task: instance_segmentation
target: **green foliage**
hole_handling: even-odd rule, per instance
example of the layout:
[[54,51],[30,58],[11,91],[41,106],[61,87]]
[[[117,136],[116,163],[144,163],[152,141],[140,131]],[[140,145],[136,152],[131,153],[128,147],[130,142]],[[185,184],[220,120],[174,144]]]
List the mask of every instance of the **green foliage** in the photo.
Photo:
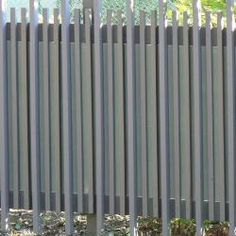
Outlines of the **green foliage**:
[[191,219],[190,220],[186,219],[178,218],[176,218],[171,220],[170,227],[172,235],[190,236],[194,236],[196,232],[196,224],[195,220]]
[[[213,25],[216,24],[216,18],[217,20],[216,13],[218,12],[222,12],[222,13],[225,18],[226,14],[227,4],[226,0],[201,0],[201,9],[202,23],[205,24],[205,16],[207,12],[211,12],[212,14],[212,21]],[[182,13],[186,11],[189,15],[191,20],[193,15],[192,0],[176,0],[175,4],[177,9],[181,16],[182,14]],[[236,13],[236,8],[234,8],[234,12]]]
[[[72,9],[77,8],[81,8],[82,6],[82,0],[69,0],[71,10]],[[56,0],[56,5],[59,9],[61,5],[61,0]]]
[[226,10],[226,0],[202,0],[202,9],[204,12],[209,11],[216,12],[221,11],[225,12]]
[[204,231],[207,236],[219,235],[220,236],[228,236],[229,234],[229,223],[227,222],[217,222],[206,220],[204,223]]
[[[211,11],[213,13],[217,13],[215,12],[221,11],[225,13],[226,11],[226,0],[201,0],[201,9],[205,14],[207,11]],[[176,0],[176,6],[179,12],[182,13],[185,11],[190,12],[188,13],[192,14],[192,0]]]
[[[135,7],[134,5],[136,23],[140,22],[139,21],[139,12],[144,10],[147,14],[147,21],[151,20],[150,19],[151,11],[156,10],[158,10],[158,1],[154,0],[136,0],[135,3]],[[126,14],[127,0],[103,0],[102,13],[102,22],[106,23],[106,18],[107,10],[113,10],[115,13],[119,10],[121,10],[125,17]],[[71,10],[75,8],[82,8],[82,0],[70,0],[70,8]],[[168,16],[171,15],[171,11],[175,9],[176,9],[174,2],[174,0],[167,0],[167,5],[168,13],[167,11]],[[56,0],[56,6],[59,7],[61,6],[61,0]],[[114,15],[114,20],[116,23],[116,18]]]
[[[212,20],[213,26],[216,22],[216,13],[220,11],[223,13],[223,16],[226,16],[226,7],[227,3],[226,0],[201,0],[201,7],[202,23],[205,24],[205,16],[208,11],[212,13]],[[171,22],[172,14],[172,10],[177,10],[179,13],[180,22],[182,18],[183,12],[187,11],[190,17],[190,22],[192,21],[193,11],[192,4],[192,0],[167,0],[167,4],[166,11],[167,17]],[[139,21],[139,12],[142,10],[146,12],[147,16],[147,21],[150,21],[150,15],[152,10],[158,10],[158,0],[135,0],[135,7],[134,5],[136,23],[140,22]],[[123,13],[125,17],[126,14],[126,0],[103,0],[102,16],[102,20],[105,24],[106,20],[106,13],[108,9],[112,10],[116,13],[120,9]],[[78,8],[82,9],[82,4],[83,0],[69,0],[70,4],[71,14],[73,9]],[[61,6],[61,0],[55,0],[57,8]],[[40,12],[42,11],[41,0],[39,6]],[[236,14],[236,7],[234,11]],[[116,21],[115,16],[114,17],[114,21]]]
[[162,230],[162,224],[161,219],[160,219],[153,217],[139,217],[138,220],[138,232],[146,233],[151,232],[157,234],[155,235],[160,235]]

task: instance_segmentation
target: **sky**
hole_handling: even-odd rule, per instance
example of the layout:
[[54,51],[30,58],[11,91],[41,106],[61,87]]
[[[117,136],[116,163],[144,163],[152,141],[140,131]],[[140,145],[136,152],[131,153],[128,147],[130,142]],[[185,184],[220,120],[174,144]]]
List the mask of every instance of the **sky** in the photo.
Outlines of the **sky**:
[[[7,6],[10,7],[17,7],[19,8],[24,7],[28,7],[29,1],[30,0],[7,0],[6,3],[7,1]],[[46,6],[52,8],[56,6],[55,2],[57,1],[54,0],[41,0],[41,3],[45,8]]]
[[[7,13],[7,18],[9,19],[10,15],[9,17],[10,8],[13,7],[15,7],[16,8],[17,16],[18,21],[20,18],[20,8],[28,8],[29,2],[29,0],[4,0],[6,1]],[[56,7],[56,0],[41,0],[42,7],[46,7],[50,9],[52,13],[52,9]]]

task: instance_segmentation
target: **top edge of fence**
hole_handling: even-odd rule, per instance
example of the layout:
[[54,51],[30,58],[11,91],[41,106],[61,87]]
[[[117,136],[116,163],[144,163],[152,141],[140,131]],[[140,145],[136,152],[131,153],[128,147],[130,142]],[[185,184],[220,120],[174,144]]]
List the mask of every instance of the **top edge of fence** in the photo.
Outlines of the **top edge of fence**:
[[[118,5],[117,2],[118,0],[112,2],[108,4],[107,0],[103,0],[103,6],[101,10],[101,23],[106,24],[108,19],[107,18],[107,12],[112,12],[112,24],[118,24],[120,12],[122,13],[122,20],[125,25],[127,20],[126,16],[127,12],[126,11],[127,6],[126,1],[121,0],[122,5]],[[135,23],[136,25],[140,23],[140,13],[143,12],[145,13],[146,24],[149,25],[151,24],[151,16],[152,12],[156,12],[157,18],[157,22],[159,18],[159,2],[157,1],[151,5],[145,6],[146,4],[137,2],[134,6],[134,11]],[[74,10],[79,8],[80,12],[81,22],[83,22],[84,10],[87,9],[93,9],[93,0],[80,0],[72,2],[77,2],[77,4],[69,7],[70,11],[70,19],[73,24],[74,18]],[[172,16],[171,12],[177,12],[178,18],[180,25],[183,25],[184,17],[185,12],[180,11],[174,6],[172,1],[167,1],[164,11],[171,10],[165,13],[166,16],[167,24],[170,25],[172,24]],[[49,22],[52,23],[53,21],[53,10],[58,8],[60,18],[60,3],[58,3],[52,7],[46,7],[39,4],[38,8],[39,12],[39,22],[42,22],[43,14],[43,9],[47,8],[49,12]],[[210,20],[213,26],[217,26],[217,18],[219,14],[222,14],[222,20],[226,26],[226,9],[222,9],[222,12],[216,11],[208,11],[211,15]],[[14,8],[16,12],[16,21],[20,22],[21,17],[20,16],[20,12],[22,8],[27,9],[27,18],[29,18],[29,10],[25,7],[20,7],[22,6],[16,7],[9,6],[6,13],[7,17],[7,22],[11,21],[10,20],[10,9]],[[199,12],[202,17],[201,24],[203,26],[207,25],[206,24],[206,14],[209,14],[200,9]],[[187,14],[189,15],[189,20],[188,18],[189,25],[193,25],[193,17],[192,15],[193,9],[189,9]]]
[[[120,15],[124,21],[125,23],[126,21],[126,14],[120,10],[118,11],[107,10],[105,16],[101,17],[102,21],[103,24],[107,23],[107,13],[111,14],[112,21],[113,23],[118,22],[113,20],[116,20]],[[218,17],[221,16],[222,20],[226,22],[227,17],[222,14],[222,12],[213,13],[209,12],[203,14],[201,14],[202,18],[201,25],[205,25],[206,21],[206,17],[208,13],[210,16],[210,21],[214,23],[216,23]],[[144,14],[145,19],[147,20],[147,24],[149,24],[151,19],[151,15],[156,12],[157,18],[158,21],[159,17],[158,11],[156,11],[146,12],[142,10],[137,14],[135,16],[135,24],[139,24],[141,14]],[[42,20],[40,20],[43,16],[43,11],[49,11],[49,15],[51,19],[53,15],[54,10],[59,12],[59,17],[61,17],[61,12],[59,8],[55,8],[51,10],[50,12],[48,8],[43,8],[42,14],[40,11],[38,14],[39,18],[39,22]],[[79,9],[79,14],[83,19],[84,13],[86,10],[90,11],[90,15],[92,16],[92,9],[87,8],[83,12],[83,10],[76,8],[75,10],[74,8],[70,15],[71,22],[73,22],[74,18],[75,11]],[[27,18],[29,18],[29,11],[25,8],[16,9],[17,8],[13,8],[11,9],[15,9],[17,15],[18,15],[17,20],[17,22],[20,22],[20,18],[19,16],[22,10],[26,11]],[[184,19],[185,13],[186,12],[180,13],[177,11],[173,11],[173,13],[177,14],[179,22],[183,23]],[[166,16],[167,23],[171,23],[173,19],[172,15],[168,16]],[[193,24],[193,17],[188,15],[188,22],[190,25]],[[10,22],[10,18],[9,16],[6,21]],[[10,17],[10,12],[9,11],[9,15]],[[234,17],[236,18],[236,14]]]

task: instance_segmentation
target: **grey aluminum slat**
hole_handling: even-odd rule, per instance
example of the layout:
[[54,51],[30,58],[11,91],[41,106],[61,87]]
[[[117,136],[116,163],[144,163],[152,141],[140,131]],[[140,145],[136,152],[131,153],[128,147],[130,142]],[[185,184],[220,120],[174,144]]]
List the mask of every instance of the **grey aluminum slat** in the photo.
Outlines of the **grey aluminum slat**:
[[28,137],[29,139],[28,130],[28,120],[29,122],[28,115],[28,84],[27,61],[27,24],[27,20],[26,15],[27,11],[26,8],[22,8],[21,11],[21,67],[21,75],[19,78],[19,86],[18,88],[19,98],[19,148],[20,156],[23,157],[24,163],[24,179],[23,183],[24,195],[24,208],[29,210],[29,153],[29,144]]
[[157,24],[157,12],[152,10],[151,15],[151,35],[152,61],[152,76],[150,82],[150,91],[148,91],[150,95],[151,102],[147,102],[147,107],[150,103],[150,110],[152,110],[152,115],[150,118],[150,131],[148,132],[152,132],[152,134],[148,140],[148,146],[149,144],[148,150],[150,150],[150,155],[153,160],[153,168],[152,172],[153,180],[153,214],[155,217],[159,217],[159,170],[158,155],[157,142],[158,144],[157,137],[157,46],[156,42],[157,38],[156,32]]
[[104,149],[103,136],[103,110],[102,101],[103,103],[102,92],[102,51],[100,23],[101,22],[100,15],[102,7],[102,0],[98,2],[95,0],[93,1],[94,11],[94,33],[95,55],[95,75],[94,79],[95,93],[95,115],[96,113],[95,120],[95,147],[96,169],[96,193],[97,197],[96,202],[97,226],[97,233],[98,235],[103,227],[104,213],[104,160],[103,153]]
[[119,158],[120,160],[120,171],[119,169],[120,177],[119,175],[120,181],[120,214],[125,215],[125,207],[126,185],[125,164],[126,166],[125,157],[125,124],[124,115],[125,117],[124,108],[124,68],[123,37],[123,27],[122,12],[118,10],[117,16],[118,14],[118,35],[117,50],[118,56],[117,69],[118,73],[117,79],[115,82],[115,92],[114,90],[115,96],[115,116],[116,122],[115,126],[116,140],[115,138],[116,145],[115,147],[116,159]]
[[148,169],[147,164],[147,137],[146,126],[147,128],[146,119],[146,55],[145,34],[145,28],[146,24],[145,17],[145,13],[144,11],[140,11],[140,103],[141,127],[141,152],[142,174],[142,210],[143,216],[147,216],[148,210],[148,178],[147,173]]
[[168,143],[168,125],[167,118],[168,120],[167,101],[167,53],[165,17],[165,6],[163,0],[159,0],[159,92],[158,96],[159,102],[159,151],[161,167],[161,196],[162,202],[161,200],[162,207],[161,205],[162,219],[162,234],[165,236],[169,235],[170,208],[169,202],[170,194],[169,162]]
[[191,169],[190,140],[190,79],[189,58],[189,32],[188,17],[187,12],[184,12],[184,16],[183,35],[183,42],[184,72],[183,81],[184,87],[184,91],[182,94],[182,101],[185,101],[184,112],[180,113],[184,115],[183,128],[182,145],[184,145],[184,149],[180,151],[182,152],[184,157],[185,157],[185,164],[186,176],[185,180],[186,200],[186,218],[190,219],[191,217],[191,208],[192,210],[191,201],[192,197],[191,192]]
[[51,165],[50,162],[50,116],[49,111],[50,113],[49,104],[49,53],[48,32],[49,19],[48,9],[43,9],[43,92],[42,90],[43,98],[43,128],[42,126],[43,132],[43,145],[44,149],[43,151],[44,165],[45,173],[44,177],[45,185],[45,208],[47,211],[50,210],[51,205],[50,198],[51,187],[50,168]]
[[1,152],[0,159],[0,169],[1,173],[0,177],[1,181],[1,227],[3,231],[7,230],[8,224],[7,222],[9,210],[9,174],[8,167],[9,169],[8,156],[8,134],[7,129],[8,125],[7,106],[7,91],[6,56],[6,31],[5,10],[3,7],[3,0],[0,0],[0,28],[1,26],[0,33],[0,133],[1,131],[0,140],[0,154]]
[[200,26],[201,22],[200,11],[200,4],[199,0],[193,0],[194,21],[193,24],[193,98],[193,130],[192,128],[193,136],[193,158],[195,165],[195,212],[197,231],[196,231],[198,235],[201,235],[202,226],[203,222],[202,205],[203,201],[203,171],[202,159],[201,128],[201,113],[202,115],[201,106],[200,89],[201,79],[201,75],[200,71],[201,71],[200,59],[201,55],[200,50]]
[[206,69],[207,76],[206,80],[207,92],[207,144],[208,169],[208,179],[209,199],[208,197],[209,203],[209,220],[214,220],[214,207],[215,197],[214,199],[215,192],[214,185],[215,187],[214,178],[215,180],[214,173],[214,168],[213,147],[213,107],[212,74],[212,60],[211,29],[211,16],[209,12],[207,12],[206,15]]
[[[82,91],[83,95],[87,97],[86,105],[84,105],[83,109],[86,109],[86,113],[87,117],[84,117],[82,121],[86,123],[86,130],[84,126],[83,129],[83,133],[86,137],[86,140],[84,141],[87,155],[85,158],[89,159],[88,160],[89,171],[88,176],[88,185],[89,191],[88,196],[89,200],[88,203],[89,213],[93,214],[94,210],[94,182],[93,175],[94,171],[93,164],[93,152],[94,154],[93,145],[93,132],[93,117],[92,108],[93,104],[92,97],[92,54],[91,33],[91,25],[90,12],[92,12],[88,9],[85,9],[85,26],[86,48],[86,69],[85,67],[87,77],[86,78],[87,91],[87,95],[85,95],[85,91]],[[97,101],[97,97],[93,97],[96,98],[95,101]]]
[[235,86],[234,77],[235,76],[234,71],[234,46],[233,42],[234,18],[233,11],[234,1],[230,0],[227,3],[227,59],[227,68],[226,66],[227,71],[226,86],[226,101],[227,99],[226,108],[226,123],[227,141],[226,145],[227,150],[228,166],[228,180],[229,212],[229,216],[230,230],[228,234],[233,235],[234,233],[236,217],[235,204],[235,146],[235,135],[233,127],[235,123],[234,106],[235,95],[234,90]]
[[[224,134],[224,95],[223,91],[224,87],[223,78],[223,52],[222,35],[223,27],[222,16],[222,12],[218,12],[220,13],[217,13],[217,74],[218,90],[216,93],[216,98],[218,102],[215,102],[216,106],[216,109],[214,106],[214,110],[218,109],[217,110],[217,115],[215,112],[215,116],[216,114],[218,118],[217,126],[219,130],[219,134]],[[219,157],[220,175],[220,189],[221,187],[220,194],[220,220],[223,221],[225,220],[225,191],[226,193],[225,186],[225,146],[225,142],[224,135],[217,135],[217,137],[216,137],[218,141],[216,145],[215,144],[215,148],[217,148],[216,153],[218,153]]]
[[38,11],[37,7],[38,2],[35,0],[30,0],[30,7],[29,5],[30,11],[30,148],[31,164],[32,174],[31,179],[32,177],[32,192],[33,214],[33,229],[35,233],[41,233],[40,219],[40,215],[39,217],[40,211],[40,165],[39,160],[40,156],[39,149],[39,97],[38,74]]
[[134,124],[134,101],[135,97],[134,90],[135,85],[134,84],[135,72],[134,67],[135,69],[134,58],[134,15],[133,8],[131,0],[127,0],[127,70],[126,93],[126,121],[127,133],[126,142],[128,165],[128,183],[129,203],[130,225],[130,236],[136,236],[136,219],[137,215],[136,202],[136,172],[135,147]]
[[74,28],[75,34],[75,63],[76,61],[75,69],[75,90],[76,90],[75,94],[76,106],[75,104],[76,116],[76,156],[78,163],[78,211],[82,213],[83,213],[83,184],[84,180],[83,175],[83,160],[82,139],[82,110],[81,105],[82,107],[81,96],[81,52],[80,43],[81,45],[80,38],[80,13],[79,9],[75,9],[74,14],[74,18],[75,22],[74,24],[75,30]]
[[59,57],[59,23],[60,25],[59,18],[59,9],[54,9],[53,15],[54,19],[53,39],[54,43],[54,57],[53,62],[54,62],[53,66],[54,76],[50,80],[50,102],[51,118],[50,122],[51,138],[51,157],[55,156],[55,172],[56,184],[55,188],[56,196],[56,211],[59,212],[61,211],[61,182],[62,178],[61,173],[61,153],[60,146],[61,148],[60,138],[61,134],[60,129],[60,90],[59,86],[60,84],[60,79],[59,68],[60,64]]
[[175,198],[175,217],[180,217],[180,216],[181,208],[180,210],[181,202],[181,196],[180,175],[180,132],[179,125],[180,127],[179,112],[179,65],[178,32],[178,16],[176,11],[173,11],[172,19],[173,21],[173,75],[173,102],[174,110],[173,112],[174,120],[174,168]]
[[11,8],[10,12],[11,24],[11,84],[10,82],[11,88],[10,87],[11,95],[11,106],[10,128],[11,126],[10,132],[11,130],[10,137],[12,150],[13,162],[13,204],[14,208],[18,209],[19,207],[19,160],[18,131],[18,91],[17,61],[17,55],[16,28],[16,12],[15,8]]
[[61,54],[63,59],[62,68],[62,129],[62,155],[64,163],[64,176],[65,206],[66,226],[65,224],[66,230],[66,234],[70,234],[74,233],[73,219],[72,196],[72,152],[71,117],[71,109],[70,96],[71,92],[70,73],[70,55],[69,32],[70,16],[69,3],[67,0],[63,0],[61,10],[62,23],[62,27],[61,31],[62,37]]
[[107,54],[108,58],[107,64],[108,84],[108,146],[109,168],[109,213],[114,215],[115,211],[115,168],[114,147],[114,107],[114,67],[113,59],[114,57],[113,49],[112,22],[112,11],[108,9],[107,14],[107,44],[108,50]]

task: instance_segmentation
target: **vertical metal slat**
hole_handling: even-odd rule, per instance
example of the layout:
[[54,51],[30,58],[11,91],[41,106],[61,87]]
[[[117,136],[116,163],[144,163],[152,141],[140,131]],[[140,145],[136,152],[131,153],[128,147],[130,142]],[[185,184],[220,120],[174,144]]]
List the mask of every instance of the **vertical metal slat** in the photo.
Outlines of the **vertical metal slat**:
[[43,88],[42,86],[43,90],[42,92],[43,96],[43,129],[44,138],[43,136],[43,148],[44,146],[43,155],[44,160],[45,177],[44,175],[45,181],[45,208],[47,211],[50,210],[51,205],[50,198],[51,185],[50,170],[50,165],[51,167],[50,160],[50,126],[49,121],[50,123],[49,104],[49,56],[48,29],[48,24],[49,26],[48,17],[48,9],[43,9]]
[[150,149],[151,158],[153,159],[153,168],[152,172],[153,180],[153,213],[154,217],[159,217],[159,172],[158,153],[157,144],[158,146],[157,135],[157,42],[156,44],[157,37],[156,33],[157,25],[157,12],[152,10],[151,15],[151,32],[152,64],[152,76],[150,81],[151,85],[150,84],[151,91],[148,91],[150,94],[151,101],[152,117],[150,117],[151,122],[150,125],[150,132],[152,132],[152,135],[148,141],[148,145],[150,145],[148,149],[149,150]]
[[206,103],[207,109],[207,146],[208,168],[208,179],[209,199],[209,220],[214,220],[214,168],[213,147],[213,101],[212,80],[212,55],[211,34],[211,16],[209,12],[207,12],[206,15],[206,69],[207,77],[206,81],[207,91],[207,105]]
[[96,113],[95,120],[95,147],[96,169],[96,193],[97,197],[96,202],[97,224],[97,233],[98,235],[103,227],[104,213],[104,162],[103,151],[104,147],[103,142],[103,112],[102,102],[103,104],[102,95],[102,72],[103,74],[102,67],[102,50],[101,37],[100,20],[101,22],[100,16],[102,4],[102,0],[98,2],[94,0],[94,29],[95,59],[95,76],[94,81],[95,90],[94,88],[95,94],[95,115]]
[[30,66],[30,125],[30,147],[31,163],[32,177],[31,175],[32,181],[32,191],[33,213],[33,229],[35,233],[40,233],[41,229],[40,222],[40,215],[39,217],[40,211],[40,165],[39,160],[40,156],[39,151],[39,98],[38,75],[38,8],[37,10],[38,5],[38,1],[34,0],[30,0]]
[[82,106],[81,99],[81,52],[80,43],[81,45],[80,38],[80,13],[79,9],[75,9],[74,13],[75,25],[74,23],[75,30],[74,28],[75,36],[75,88],[76,92],[75,93],[76,98],[75,96],[76,103],[75,107],[76,119],[76,157],[78,161],[78,211],[83,214],[83,184],[84,180],[83,175],[83,161],[82,140],[82,111],[81,104]]
[[191,146],[190,139],[190,79],[189,58],[189,32],[188,17],[187,12],[184,12],[183,38],[183,50],[184,64],[183,62],[184,68],[184,78],[183,76],[184,91],[181,95],[183,96],[182,101],[185,101],[184,112],[182,113],[184,117],[183,128],[183,134],[182,142],[181,146],[184,145],[184,149],[180,151],[184,154],[183,155],[185,160],[185,165],[186,175],[185,179],[186,199],[186,218],[190,219],[191,217],[191,208],[192,210],[191,201],[192,201],[191,190],[192,186],[191,181],[191,165],[190,144]]
[[179,51],[178,46],[179,48],[178,39],[178,16],[176,11],[173,11],[173,100],[174,112],[173,114],[174,122],[174,168],[175,198],[175,217],[180,217],[181,197],[180,175],[180,139],[179,141],[180,136],[180,132],[179,127],[180,123],[179,116],[179,67]]
[[14,208],[18,209],[19,207],[19,158],[18,133],[18,94],[17,89],[18,85],[17,80],[18,80],[17,75],[17,65],[16,32],[16,13],[15,8],[11,8],[10,12],[11,22],[11,84],[11,89],[10,87],[11,95],[11,113],[10,131],[11,131],[10,135],[10,139],[12,143],[11,145],[12,149],[13,161],[13,203]]
[[60,25],[59,18],[59,9],[54,9],[54,26],[53,30],[54,50],[54,54],[55,58],[53,60],[54,62],[53,67],[54,75],[50,81],[50,105],[51,117],[50,121],[51,139],[51,157],[55,156],[55,172],[56,184],[55,188],[56,196],[56,211],[59,212],[61,211],[61,179],[62,181],[61,172],[61,153],[60,149],[61,145],[60,140],[61,135],[60,128],[60,96],[59,98],[60,92],[60,76],[59,71],[60,71],[59,67],[60,62],[59,57],[59,23]]
[[117,134],[117,138],[116,140],[117,146],[115,147],[117,156],[118,157],[115,157],[120,159],[120,171],[119,169],[120,177],[120,214],[125,215],[125,201],[126,193],[125,195],[126,184],[125,165],[126,167],[125,154],[125,122],[124,118],[125,114],[124,109],[124,61],[123,56],[124,58],[123,47],[123,27],[122,12],[118,10],[118,40],[117,44],[118,52],[118,60],[117,65],[118,69],[117,70],[119,74],[118,73],[117,80],[115,86],[116,90],[115,91],[115,104],[119,104],[121,105],[116,105],[115,110],[115,119],[117,119],[115,130],[116,136]]
[[202,160],[201,129],[201,116],[202,112],[200,102],[201,104],[200,89],[201,80],[200,49],[200,26],[201,22],[200,11],[200,4],[199,0],[194,0],[193,3],[194,16],[193,29],[193,131],[192,129],[193,135],[193,159],[195,163],[195,210],[197,230],[197,234],[200,235],[202,227],[203,219],[202,211],[203,195],[203,171]]
[[219,185],[221,190],[220,191],[220,220],[225,222],[225,183],[225,149],[224,128],[224,95],[223,90],[224,92],[223,71],[223,53],[222,30],[223,32],[222,12],[218,12],[220,13],[217,13],[217,78],[218,88],[219,88],[216,93],[217,97],[213,98],[218,100],[214,103],[217,105],[213,107],[215,111],[217,108],[217,113],[214,113],[218,118],[217,126],[219,130],[219,134],[223,134],[221,135],[217,135],[216,137],[218,141],[217,142],[215,146],[216,150],[216,154],[217,152],[219,156],[220,177],[220,181]]
[[134,120],[134,82],[135,74],[134,70],[135,66],[134,53],[134,19],[133,4],[132,0],[127,0],[127,70],[126,93],[126,117],[127,137],[126,141],[128,164],[128,179],[129,201],[130,227],[130,232],[131,236],[136,236],[136,218],[137,214],[136,203],[136,168],[135,151]]
[[107,33],[108,55],[107,68],[108,78],[108,131],[108,146],[109,168],[109,213],[114,215],[115,211],[115,168],[114,149],[114,107],[114,97],[113,84],[114,79],[113,64],[114,66],[113,59],[114,54],[113,51],[113,39],[112,32],[113,34],[112,27],[112,11],[108,9],[107,14]]
[[6,29],[5,14],[5,10],[3,7],[3,0],[0,0],[0,28],[1,26],[0,33],[0,133],[1,131],[0,140],[0,151],[1,153],[0,158],[1,164],[0,162],[1,180],[1,227],[3,231],[7,230],[8,223],[7,222],[9,210],[9,173],[8,169],[9,165],[8,160],[8,134],[7,129],[8,125],[7,106],[7,89],[6,58],[7,54],[6,53]]
[[[91,52],[92,48],[91,39],[91,26],[90,11],[89,9],[85,9],[85,27],[86,49],[86,73],[87,95],[83,90],[83,98],[84,100],[84,95],[87,97],[86,106],[83,107],[84,110],[86,110],[86,116],[87,117],[83,118],[83,122],[86,123],[86,131],[83,126],[83,135],[85,135],[86,139],[84,142],[87,155],[86,158],[88,158],[89,173],[88,174],[88,185],[89,191],[88,195],[89,201],[88,200],[89,208],[89,213],[93,214],[94,208],[94,182],[93,175],[94,171],[93,164],[93,132],[92,128],[93,124],[92,109],[92,60],[91,56],[92,56]],[[95,95],[95,97],[95,102],[97,99]]]
[[145,34],[145,12],[141,10],[140,15],[140,94],[141,124],[141,155],[142,161],[141,159],[142,167],[142,207],[143,215],[147,217],[148,209],[148,177],[147,173],[148,169],[147,164],[147,147],[146,116],[146,55]]
[[158,96],[159,102],[159,141],[161,168],[161,191],[162,207],[161,205],[162,213],[162,231],[163,235],[169,235],[169,229],[168,229],[170,217],[170,209],[169,202],[170,194],[169,169],[168,138],[168,128],[167,119],[168,119],[167,104],[167,53],[166,36],[165,4],[163,0],[159,0],[159,92]]
[[234,113],[234,105],[235,95],[234,90],[235,86],[234,77],[235,76],[234,71],[234,42],[233,38],[234,24],[233,10],[234,2],[233,0],[229,0],[227,3],[227,68],[226,91],[227,91],[226,98],[227,102],[226,107],[226,120],[227,144],[228,166],[228,180],[229,212],[229,216],[230,230],[229,235],[233,235],[234,233],[236,217],[235,204],[235,146],[235,142],[234,123],[235,125],[234,118],[235,120]]
[[28,56],[27,55],[27,22],[26,15],[27,11],[26,8],[22,8],[21,11],[21,75],[19,78],[19,91],[18,89],[19,97],[19,147],[20,155],[24,161],[24,179],[23,183],[24,193],[24,208],[29,209],[29,172],[29,144],[28,137],[29,139],[28,130],[28,120],[29,122],[28,116],[29,112],[28,103],[28,76],[27,69],[28,71],[27,60]]
[[66,234],[71,234],[74,232],[73,221],[72,195],[72,182],[73,184],[72,177],[72,148],[71,125],[71,113],[70,94],[71,90],[70,75],[70,49],[69,32],[70,16],[69,3],[67,0],[63,0],[62,3],[61,13],[62,21],[62,29],[61,33],[62,37],[62,50],[61,52],[63,60],[62,65],[62,109],[62,134],[63,132],[62,141],[62,147],[63,152],[62,153],[64,164],[64,190],[65,200],[66,228]]

